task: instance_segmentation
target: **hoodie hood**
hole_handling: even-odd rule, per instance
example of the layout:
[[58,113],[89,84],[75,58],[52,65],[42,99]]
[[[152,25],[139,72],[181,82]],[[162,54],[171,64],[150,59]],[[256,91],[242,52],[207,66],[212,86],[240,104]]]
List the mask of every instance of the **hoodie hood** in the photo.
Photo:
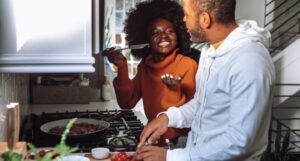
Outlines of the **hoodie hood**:
[[210,52],[207,54],[211,57],[219,57],[224,55],[230,51],[231,50],[239,46],[240,44],[253,41],[259,42],[263,44],[268,49],[270,45],[271,35],[269,31],[263,28],[259,27],[255,21],[249,20],[239,20],[237,21],[238,27],[230,33],[218,49],[214,52]]

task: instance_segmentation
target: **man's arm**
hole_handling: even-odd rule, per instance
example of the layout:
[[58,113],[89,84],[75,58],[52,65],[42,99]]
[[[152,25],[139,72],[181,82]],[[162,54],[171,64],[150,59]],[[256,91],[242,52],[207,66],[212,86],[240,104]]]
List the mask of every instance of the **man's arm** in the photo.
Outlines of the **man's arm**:
[[234,68],[235,72],[232,76],[231,95],[228,127],[225,132],[219,135],[204,139],[204,141],[200,144],[192,145],[184,149],[167,150],[167,161],[176,160],[209,161],[216,161],[220,160],[224,161],[231,160],[243,160],[243,158],[258,151],[263,151],[267,144],[267,136],[271,113],[271,109],[269,105],[269,101],[271,96],[274,73],[272,66],[262,65],[262,63],[259,65],[248,60],[246,63],[242,65],[238,64]]
[[156,142],[160,137],[162,135],[166,132],[168,127],[177,127],[179,128],[190,127],[194,117],[195,111],[198,106],[198,101],[194,98],[179,108],[173,107],[169,108],[168,111],[160,113],[157,118],[154,119],[144,127],[143,131],[140,136],[140,141],[138,147],[144,146],[146,142],[150,144],[152,144]]
[[191,127],[192,121],[193,123],[195,113],[198,107],[199,108],[200,108],[200,104],[195,94],[195,98],[194,98],[187,103],[179,107],[180,108],[175,107],[171,107],[165,112],[161,112],[168,116],[169,120],[168,126],[170,127],[181,128],[186,128]]

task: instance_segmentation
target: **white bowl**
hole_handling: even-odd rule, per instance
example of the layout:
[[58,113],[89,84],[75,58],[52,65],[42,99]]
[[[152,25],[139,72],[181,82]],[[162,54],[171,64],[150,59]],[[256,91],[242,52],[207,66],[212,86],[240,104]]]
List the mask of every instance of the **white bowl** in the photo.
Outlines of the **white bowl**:
[[57,161],[89,161],[91,160],[87,158],[87,157],[75,155],[69,155],[71,156],[67,156],[57,159]]
[[104,159],[108,157],[110,153],[108,152],[110,152],[108,148],[104,148],[101,147],[97,148],[93,148],[91,151],[92,156],[96,159]]

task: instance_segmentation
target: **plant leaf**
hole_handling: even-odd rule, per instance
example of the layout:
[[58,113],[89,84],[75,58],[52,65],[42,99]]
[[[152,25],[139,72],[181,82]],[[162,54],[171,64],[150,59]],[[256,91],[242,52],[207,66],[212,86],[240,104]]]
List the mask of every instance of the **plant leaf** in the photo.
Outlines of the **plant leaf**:
[[69,135],[70,130],[74,123],[77,119],[78,118],[72,118],[74,119],[70,119],[67,124],[66,127],[66,128],[63,133],[61,137],[60,145],[61,144],[65,144],[65,140],[66,140],[68,133]]
[[29,143],[27,145],[29,148],[31,152],[36,153],[37,153],[37,149],[36,148],[33,144]]
[[[60,144],[56,145],[53,150],[48,152],[42,157],[40,156],[38,151],[36,147],[32,144],[28,143],[28,146],[31,152],[33,152],[35,155],[35,161],[52,161],[52,159],[58,152],[60,155],[60,157],[62,157],[70,154],[78,150],[78,148],[72,148],[65,144],[66,138],[67,140],[67,135],[69,134],[70,130],[74,123],[77,119],[78,118],[74,118],[69,120],[66,126],[66,128],[63,133],[61,137],[61,139]],[[20,160],[7,160],[10,161],[22,161]]]
[[4,161],[21,161],[22,159],[22,154],[20,154],[11,150],[9,150],[5,152],[1,155],[1,157],[3,160]]
[[78,150],[78,148],[72,148],[64,144],[61,144],[57,145],[54,149],[55,154],[56,152],[60,153],[61,156],[64,156],[72,153]]

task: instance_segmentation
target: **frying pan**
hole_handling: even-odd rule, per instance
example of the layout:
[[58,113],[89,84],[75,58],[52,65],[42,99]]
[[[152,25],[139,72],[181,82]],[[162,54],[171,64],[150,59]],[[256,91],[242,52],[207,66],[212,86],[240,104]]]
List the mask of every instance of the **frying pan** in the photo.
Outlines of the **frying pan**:
[[[95,135],[101,135],[110,125],[109,121],[112,121],[122,116],[129,111],[125,110],[122,110],[111,116],[102,120],[93,119],[87,118],[77,118],[75,124],[82,123],[87,123],[91,124],[98,125],[103,128],[96,131],[89,133],[84,134],[68,135],[68,138],[71,139],[88,138]],[[44,124],[40,127],[40,130],[44,133],[54,137],[59,137],[62,135],[58,134],[49,133],[49,130],[57,126],[61,127],[65,127],[67,124],[69,120],[70,119],[63,119],[59,120],[48,122]]]
[[[75,124],[82,123],[86,123],[95,125],[99,125],[101,127],[99,130],[92,132],[84,134],[78,134],[68,135],[68,138],[73,138],[88,137],[88,136],[100,134],[100,133],[110,127],[110,123],[102,120],[93,119],[85,118],[78,118],[75,123]],[[49,133],[49,130],[53,128],[58,126],[61,127],[65,127],[67,124],[69,120],[70,119],[63,119],[59,120],[53,121],[43,124],[40,128],[40,130],[45,133],[49,135],[55,136],[60,138],[61,134],[57,134]]]

